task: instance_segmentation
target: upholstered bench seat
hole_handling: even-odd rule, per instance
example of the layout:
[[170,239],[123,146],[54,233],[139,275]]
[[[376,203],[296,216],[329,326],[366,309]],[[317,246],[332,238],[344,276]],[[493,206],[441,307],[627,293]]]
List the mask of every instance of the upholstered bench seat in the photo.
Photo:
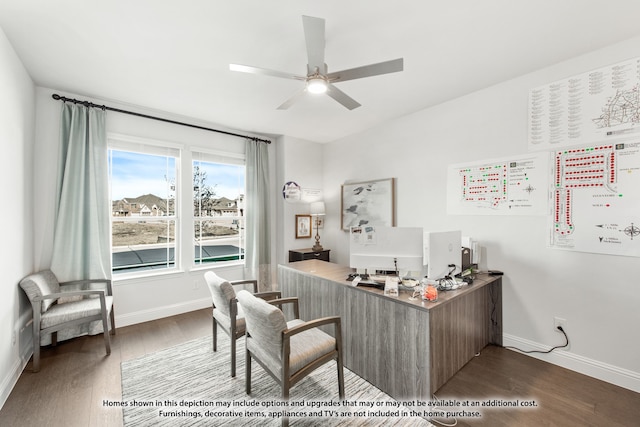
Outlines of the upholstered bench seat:
[[[44,329],[62,323],[70,322],[76,320],[88,317],[101,315],[101,307],[99,298],[88,298],[82,300],[52,305],[46,312],[41,315],[41,327]],[[110,313],[113,302],[113,296],[105,296],[105,300],[107,309]]]

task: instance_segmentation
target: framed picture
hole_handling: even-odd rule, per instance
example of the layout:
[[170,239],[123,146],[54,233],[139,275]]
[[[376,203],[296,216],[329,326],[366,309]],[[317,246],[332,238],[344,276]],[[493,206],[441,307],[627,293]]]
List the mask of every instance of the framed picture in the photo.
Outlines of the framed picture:
[[312,238],[312,219],[311,215],[306,214],[295,214],[296,222],[296,238]]
[[341,194],[341,228],[347,232],[352,226],[374,225],[373,226],[396,226],[395,211],[395,179],[391,178],[378,180],[343,184]]

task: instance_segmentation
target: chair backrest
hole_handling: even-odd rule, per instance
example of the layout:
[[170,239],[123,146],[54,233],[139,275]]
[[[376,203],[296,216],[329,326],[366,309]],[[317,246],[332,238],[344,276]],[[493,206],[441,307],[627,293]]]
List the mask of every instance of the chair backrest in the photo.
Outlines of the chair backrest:
[[230,315],[229,308],[229,304],[232,299],[236,298],[236,294],[234,289],[230,282],[225,279],[218,276],[212,271],[207,271],[204,275],[205,280],[209,288],[214,306],[228,317]]
[[[60,285],[55,275],[49,270],[44,270],[30,275],[22,279],[20,283],[21,288],[23,289],[30,301],[37,297],[60,292]],[[44,313],[57,299],[48,299],[41,302],[41,313]]]
[[240,290],[237,295],[238,300],[245,314],[246,329],[252,338],[256,340],[260,347],[276,360],[280,360],[281,356],[282,336],[282,332],[287,329],[287,325],[285,317],[282,311],[275,306],[270,304],[262,299],[256,297],[246,290]]

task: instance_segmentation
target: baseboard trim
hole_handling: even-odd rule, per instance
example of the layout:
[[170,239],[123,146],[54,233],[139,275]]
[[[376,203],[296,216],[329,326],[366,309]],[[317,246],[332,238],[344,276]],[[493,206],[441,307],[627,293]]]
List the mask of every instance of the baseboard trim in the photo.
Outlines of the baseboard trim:
[[[531,353],[522,353],[527,355],[574,371],[636,392],[640,392],[640,373],[628,370],[595,360],[578,355],[562,349],[558,349],[548,354]],[[548,351],[551,347],[515,336],[507,334],[503,334],[503,345],[529,350]]]
[[209,307],[211,307],[211,298],[202,298],[204,299],[195,300],[182,303],[159,307],[147,310],[143,310],[118,316],[117,310],[116,313],[116,320],[115,318],[116,327],[122,327],[159,319],[193,311]]
[[20,354],[20,358],[16,359],[7,376],[5,377],[0,385],[0,410],[3,408],[8,398],[18,381],[23,371],[27,365],[32,355],[32,346],[27,344],[24,354]]

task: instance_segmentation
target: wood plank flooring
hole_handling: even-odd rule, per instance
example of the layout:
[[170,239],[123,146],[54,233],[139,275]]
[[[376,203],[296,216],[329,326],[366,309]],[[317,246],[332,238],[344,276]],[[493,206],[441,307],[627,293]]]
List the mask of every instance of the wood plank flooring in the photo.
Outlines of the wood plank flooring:
[[526,355],[494,346],[486,346],[480,355],[472,360],[436,393],[437,399],[450,399],[483,401],[492,400],[505,400],[536,401],[537,407],[533,409],[516,410],[510,409],[483,409],[483,416],[479,418],[458,419],[457,426],[489,426],[493,427],[510,426],[615,426],[626,427],[639,424],[640,416],[640,394],[539,360]]
[[[101,336],[76,338],[42,350],[41,372],[33,374],[29,363],[0,413],[0,426],[122,426],[122,411],[116,408],[103,406],[103,400],[117,401],[121,399],[120,362],[210,334],[211,330],[210,308],[151,322],[120,328],[112,341],[112,354],[106,357]],[[488,346],[437,392],[438,399],[476,400],[481,402],[490,399],[506,400],[521,399],[535,400],[539,407],[529,410],[484,409],[482,418],[458,418],[457,426],[621,426],[637,425],[640,415],[640,394],[501,348]]]
[[102,405],[104,400],[121,401],[121,379],[120,362],[211,334],[211,309],[204,309],[189,313],[117,329],[117,334],[112,336],[112,352],[110,356],[106,356],[102,335],[81,337],[59,343],[57,347],[44,347],[41,353],[41,371],[35,374],[31,372],[31,361],[27,366],[0,412],[0,426],[61,426],[122,426],[122,410]]

